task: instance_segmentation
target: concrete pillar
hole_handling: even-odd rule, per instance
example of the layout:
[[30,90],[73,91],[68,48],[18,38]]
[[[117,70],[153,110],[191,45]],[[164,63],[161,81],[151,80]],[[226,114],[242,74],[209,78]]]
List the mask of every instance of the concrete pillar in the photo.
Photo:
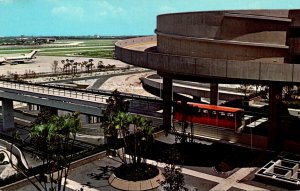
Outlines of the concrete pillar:
[[97,123],[97,117],[95,116],[91,116],[91,123],[93,124]]
[[276,150],[280,149],[280,143],[281,145],[280,136],[281,132],[280,134],[281,120],[280,109],[282,98],[282,87],[283,86],[274,84],[269,86],[269,106],[268,125],[268,148],[272,150]]
[[193,101],[199,103],[201,102],[201,97],[197,96],[193,96]]
[[85,122],[86,124],[90,124],[91,122],[91,116],[89,115],[85,115]]
[[162,94],[163,102],[163,127],[166,131],[167,132],[171,129],[172,121],[171,123],[172,111],[172,93],[173,95],[172,86],[172,79],[167,77],[163,77],[163,90]]
[[13,100],[7,99],[2,99],[2,109],[3,125],[3,131],[7,131],[13,129],[14,129],[14,117],[13,104]]
[[100,117],[97,117],[97,123],[100,123],[101,122]]
[[300,10],[289,10],[288,17],[290,20],[291,18],[291,22],[288,27],[286,35],[286,44],[289,48],[288,50],[288,54],[285,55],[285,59],[284,62],[289,63],[296,63],[296,64],[300,63],[300,49],[297,47],[299,47],[300,33]]
[[28,110],[31,111],[35,111],[42,110],[40,109],[44,106],[35,105],[37,104],[32,104],[28,103],[27,106],[28,104]]
[[32,104],[28,103],[27,106],[28,111],[31,111],[32,109]]
[[219,97],[218,87],[218,83],[211,83],[210,86],[210,104],[214,105],[218,105]]

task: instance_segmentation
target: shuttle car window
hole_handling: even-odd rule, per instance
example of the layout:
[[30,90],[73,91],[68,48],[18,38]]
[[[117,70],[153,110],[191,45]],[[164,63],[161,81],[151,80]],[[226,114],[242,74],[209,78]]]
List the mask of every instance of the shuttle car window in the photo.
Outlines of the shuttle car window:
[[224,119],[226,116],[225,112],[218,112],[218,118],[220,119]]

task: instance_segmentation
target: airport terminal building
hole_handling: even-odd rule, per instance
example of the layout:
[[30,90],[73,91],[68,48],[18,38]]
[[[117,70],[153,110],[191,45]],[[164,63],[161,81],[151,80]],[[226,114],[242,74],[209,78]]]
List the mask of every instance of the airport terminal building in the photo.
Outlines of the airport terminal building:
[[[217,11],[180,13],[159,15],[157,21],[156,36],[142,37],[120,41],[116,42],[116,57],[120,60],[133,65],[155,70],[163,79],[163,96],[164,101],[163,112],[163,125],[165,129],[170,129],[172,125],[172,80],[181,80],[210,83],[210,103],[215,106],[218,102],[218,84],[262,84],[268,86],[269,92],[269,98],[267,116],[267,128],[265,136],[254,136],[253,143],[256,147],[274,149],[286,149],[290,151],[299,150],[300,144],[294,139],[289,137],[291,129],[285,128],[281,108],[283,87],[289,85],[300,85],[300,50],[297,46],[300,42],[300,10],[244,10],[242,11]],[[243,134],[235,135],[235,141],[241,143],[247,142],[250,138]]]

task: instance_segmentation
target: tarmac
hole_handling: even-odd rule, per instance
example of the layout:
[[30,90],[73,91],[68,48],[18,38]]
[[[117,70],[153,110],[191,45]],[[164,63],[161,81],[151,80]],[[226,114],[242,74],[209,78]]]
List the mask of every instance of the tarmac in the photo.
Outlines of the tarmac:
[[[37,56],[37,58],[34,62],[30,63],[22,64],[8,64],[0,65],[0,75],[6,75],[9,73],[25,74],[26,72],[28,73],[33,71],[36,73],[44,72],[42,73],[52,72],[53,68],[52,64],[56,59],[58,62],[58,70],[59,72],[63,68],[63,64],[61,64],[60,60],[67,60],[65,59],[73,60],[76,62],[88,61],[89,59],[90,58],[76,57],[71,57],[63,56],[65,57],[43,56]],[[107,66],[108,64],[113,65],[117,67],[124,67],[129,65],[118,60],[111,59],[97,58],[93,58],[93,62],[96,67],[99,61],[103,61],[103,65]]]

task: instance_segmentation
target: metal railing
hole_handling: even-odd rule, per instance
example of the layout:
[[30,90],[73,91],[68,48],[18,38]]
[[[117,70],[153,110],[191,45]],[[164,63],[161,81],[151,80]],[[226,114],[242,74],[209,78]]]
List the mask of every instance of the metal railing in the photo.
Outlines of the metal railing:
[[[68,99],[68,101],[72,102],[72,100],[77,101],[81,101],[106,104],[106,100],[113,95],[113,91],[101,90],[84,90],[74,89],[66,86],[60,85],[51,85],[39,84],[21,81],[0,80],[0,90],[7,92],[20,94],[29,96],[41,97],[51,99],[52,95],[54,100],[59,100],[59,97],[63,98]],[[157,104],[162,104],[162,99],[133,94],[121,93],[120,95],[131,103],[131,106],[145,110],[151,110],[157,108]]]

